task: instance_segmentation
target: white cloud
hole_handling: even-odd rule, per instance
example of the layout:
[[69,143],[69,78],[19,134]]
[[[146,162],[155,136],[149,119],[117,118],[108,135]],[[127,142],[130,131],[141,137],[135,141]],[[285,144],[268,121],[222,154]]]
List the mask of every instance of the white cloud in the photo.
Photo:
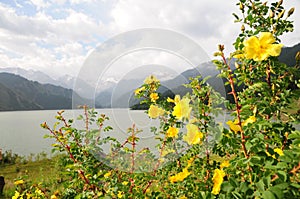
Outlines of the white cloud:
[[50,7],[50,3],[46,1],[42,0],[30,0],[31,3],[35,6],[36,6],[37,10],[43,9],[48,7],[49,5]]
[[71,5],[72,4],[75,4],[88,3],[96,2],[98,0],[70,0]]
[[143,1],[137,0],[124,0],[117,3],[112,11],[112,15],[114,20],[114,24],[119,31],[126,31],[139,28],[152,27],[165,28],[180,32],[196,40],[201,45],[208,50],[208,54],[212,54],[212,44],[206,42],[209,41],[224,40],[226,44],[232,44],[227,41],[228,32],[233,33],[240,28],[234,28],[232,22],[232,17],[231,12],[235,6],[227,1],[211,0],[198,1],[198,0],[183,1],[177,0],[167,0],[163,1],[157,0],[153,0],[147,4]]
[[66,0],[51,0],[53,4],[54,3],[60,5],[62,5],[66,3],[68,1]]
[[[109,1],[83,0],[29,0],[25,2],[18,1],[16,8],[0,2],[0,67],[14,66],[39,70],[46,70],[54,74],[71,72],[75,74],[80,68],[87,54],[98,44],[111,37],[130,30],[149,27],[168,29],[184,34],[198,43],[212,58],[212,53],[216,50],[219,43],[224,44],[228,52],[233,49],[232,44],[240,29],[240,25],[233,23],[232,11],[239,11],[234,2],[215,0],[191,0],[187,1],[179,0],[153,0],[149,1],[143,0],[113,0]],[[285,45],[290,46],[300,42],[300,20],[296,17],[300,11],[300,1],[283,1],[288,9],[293,6],[297,9],[291,19],[295,21],[295,31],[286,35],[282,40]],[[149,60],[155,60],[155,63],[165,63],[167,57],[161,55]],[[30,11],[21,13],[19,9],[28,9],[30,2]],[[145,64],[149,59],[140,61]],[[30,15],[23,14],[30,13]]]
[[15,9],[4,5],[0,3],[0,49],[5,56],[2,55],[2,58],[0,67],[8,67],[6,66],[21,67],[27,69],[33,69],[51,72],[51,74],[58,74],[67,73],[70,68],[73,75],[76,75],[83,62],[89,48],[85,48],[78,42],[85,43],[99,42],[96,38],[100,31],[101,27],[101,23],[82,13],[71,9],[67,9],[63,10],[67,13],[67,17],[62,19],[54,19],[50,16],[45,14],[45,12],[38,12],[33,16],[29,16],[17,14]]

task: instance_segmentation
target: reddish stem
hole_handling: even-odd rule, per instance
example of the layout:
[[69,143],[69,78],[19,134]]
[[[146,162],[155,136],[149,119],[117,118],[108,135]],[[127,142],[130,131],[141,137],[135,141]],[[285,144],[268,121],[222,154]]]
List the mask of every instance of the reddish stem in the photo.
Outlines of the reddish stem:
[[242,149],[244,153],[244,155],[248,160],[249,156],[249,153],[248,155],[246,147],[245,145],[246,141],[244,133],[242,127],[241,116],[240,118],[241,105],[239,103],[236,91],[235,92],[233,77],[232,71],[229,64],[228,64],[223,52],[222,53],[222,58],[223,62],[227,67],[229,74],[229,80],[228,80],[230,84],[231,88],[231,94],[233,95],[236,106],[236,110],[237,114],[238,124],[240,126],[241,132],[240,130],[241,137],[241,141]]

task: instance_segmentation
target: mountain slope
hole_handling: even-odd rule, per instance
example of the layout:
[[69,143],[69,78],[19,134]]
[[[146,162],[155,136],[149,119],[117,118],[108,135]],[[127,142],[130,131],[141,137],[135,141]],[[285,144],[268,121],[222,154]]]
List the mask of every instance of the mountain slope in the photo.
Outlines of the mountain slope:
[[72,90],[61,87],[48,84],[41,84],[35,81],[31,81],[24,78],[20,76],[8,73],[0,73],[0,83],[1,87],[0,98],[0,103],[1,105],[0,110],[27,110],[50,109],[65,109],[72,108]]

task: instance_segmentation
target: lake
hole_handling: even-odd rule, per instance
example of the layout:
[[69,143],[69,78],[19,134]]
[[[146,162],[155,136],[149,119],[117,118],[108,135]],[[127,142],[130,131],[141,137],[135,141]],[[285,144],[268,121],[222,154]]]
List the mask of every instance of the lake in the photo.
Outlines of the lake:
[[[55,116],[58,110],[43,110],[39,111],[24,111],[0,112],[0,148],[3,152],[9,150],[20,155],[24,155],[26,156],[32,153],[36,154],[42,152],[50,153],[52,140],[43,138],[43,136],[49,132],[41,128],[40,124],[46,121],[51,128],[56,121]],[[142,110],[116,109],[100,109],[96,112],[105,114],[111,118],[106,124],[113,127],[114,131],[109,133],[109,135],[118,137],[123,141],[126,137],[128,128],[135,124],[137,128],[144,130],[139,136],[141,137],[144,143],[149,143],[149,141],[153,140],[153,135],[149,132],[150,126],[158,125],[158,121],[147,118],[149,117]],[[76,118],[81,114],[83,114],[83,110],[66,110],[63,115],[68,119]],[[82,121],[78,121],[74,124],[78,127],[83,127]]]
[[[54,140],[42,138],[50,132],[40,127],[40,123],[46,122],[51,128],[56,121],[55,118],[58,110],[40,110],[38,111],[22,111],[0,112],[0,147],[3,152],[9,150],[20,155],[26,156],[33,153],[36,154],[42,152],[50,154],[52,141]],[[150,132],[150,126],[159,126],[159,121],[151,119],[145,114],[143,110],[115,109],[97,109],[96,111],[100,114],[106,114],[111,119],[105,124],[112,126],[114,130],[108,133],[103,133],[107,136],[117,137],[121,141],[125,140],[127,136],[127,129],[135,124],[137,128],[143,130],[138,136],[141,138],[139,148],[148,147],[151,149],[158,143],[154,138],[154,134]],[[81,114],[83,114],[83,110],[66,110],[64,115],[66,119],[76,119]],[[83,121],[75,121],[74,126],[80,128],[84,127]],[[224,122],[224,117],[218,118],[219,122]]]
[[[40,127],[40,124],[46,121],[51,128],[56,121],[55,116],[58,110],[41,110],[39,111],[24,111],[0,112],[0,148],[3,152],[9,150],[20,155],[26,156],[32,153],[36,154],[42,152],[50,153],[52,140],[43,138],[44,135],[50,133]],[[121,141],[125,140],[127,136],[127,129],[135,124],[137,128],[143,130],[139,135],[141,139],[140,144],[141,148],[146,147],[153,148],[157,143],[154,138],[153,134],[149,130],[151,126],[159,126],[159,121],[151,119],[141,110],[117,109],[99,109],[95,110],[100,114],[103,113],[110,117],[110,119],[106,124],[111,126],[114,128],[113,132],[105,133],[106,136],[109,135],[113,137],[117,137]],[[81,114],[83,114],[83,110],[66,110],[63,115],[68,119],[76,119]],[[80,128],[84,127],[83,121],[78,121],[73,125]],[[225,117],[223,116],[219,116],[216,122],[222,122],[224,125]],[[225,114],[225,116],[229,116]]]

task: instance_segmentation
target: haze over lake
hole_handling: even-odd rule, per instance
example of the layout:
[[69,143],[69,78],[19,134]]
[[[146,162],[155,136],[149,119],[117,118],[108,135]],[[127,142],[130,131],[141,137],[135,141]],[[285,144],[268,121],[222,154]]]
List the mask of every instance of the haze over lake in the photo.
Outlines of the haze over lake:
[[[32,153],[36,154],[42,152],[50,153],[52,140],[43,138],[44,135],[49,133],[49,132],[41,128],[40,124],[46,121],[51,128],[56,121],[55,116],[58,112],[55,110],[44,110],[40,111],[22,111],[0,112],[0,147],[3,151],[10,150],[14,153],[22,155],[28,155]],[[145,130],[140,135],[143,139],[145,141],[153,140],[153,136],[149,133],[150,126],[155,126],[157,121],[149,119],[147,115],[142,111],[134,111],[127,109],[101,109],[96,111],[100,114],[104,113],[111,118],[106,124],[112,126],[114,130],[111,132],[105,134],[105,136],[111,135],[123,140],[126,138],[126,132],[128,128],[135,124],[137,128]],[[78,115],[83,114],[83,110],[66,110],[63,115],[68,119],[76,119]],[[74,125],[81,128],[83,127],[83,121],[76,121]]]
[[[9,150],[20,155],[28,156],[32,153],[36,154],[38,153],[45,152],[51,155],[51,151],[53,140],[51,139],[44,139],[44,135],[49,134],[49,132],[41,128],[40,124],[46,121],[51,128],[56,121],[55,117],[57,114],[57,110],[43,110],[39,111],[22,111],[0,112],[0,147],[3,152]],[[106,114],[111,119],[104,124],[113,126],[113,131],[106,133],[102,133],[103,136],[110,136],[118,138],[121,143],[126,139],[128,128],[135,124],[137,128],[143,130],[138,136],[141,138],[139,148],[148,147],[153,149],[157,143],[154,138],[153,133],[150,132],[150,127],[154,126],[159,127],[159,121],[157,120],[150,119],[146,113],[141,110],[119,109],[97,109],[98,114]],[[64,115],[66,119],[76,119],[81,114],[83,114],[83,110],[66,110]],[[224,115],[219,115],[216,122],[222,122],[226,127],[225,121],[229,119],[228,113]],[[84,125],[82,121],[75,121],[74,127],[83,129]],[[298,130],[300,128],[298,124],[297,126]]]

